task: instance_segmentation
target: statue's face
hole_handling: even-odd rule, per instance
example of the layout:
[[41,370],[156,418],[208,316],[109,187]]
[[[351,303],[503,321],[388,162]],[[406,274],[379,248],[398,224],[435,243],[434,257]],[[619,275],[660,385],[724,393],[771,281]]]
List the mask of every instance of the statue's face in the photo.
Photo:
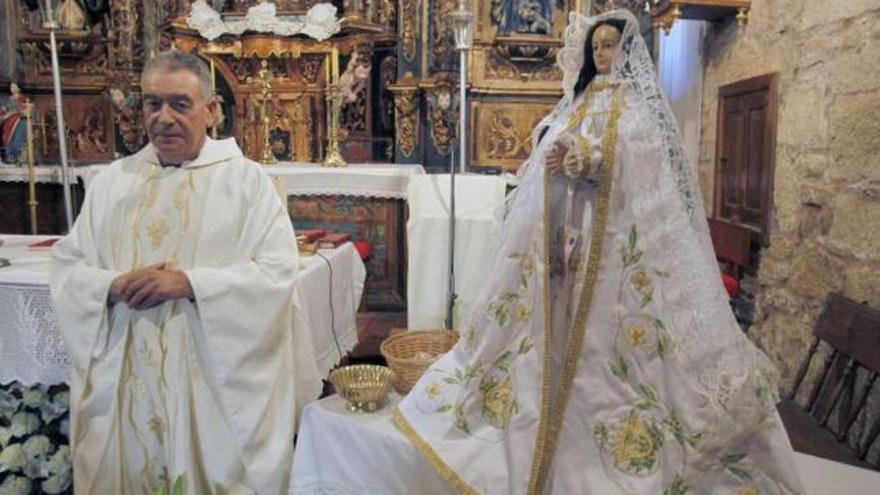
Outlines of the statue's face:
[[448,109],[451,105],[451,95],[449,91],[441,91],[438,95],[438,106],[444,110]]
[[522,19],[528,22],[532,22],[537,18],[538,14],[538,5],[534,2],[523,2],[520,6],[520,10],[519,14]]
[[610,73],[617,47],[620,41],[621,33],[614,26],[608,25],[602,25],[594,30],[591,42],[594,61],[598,74],[608,74]]

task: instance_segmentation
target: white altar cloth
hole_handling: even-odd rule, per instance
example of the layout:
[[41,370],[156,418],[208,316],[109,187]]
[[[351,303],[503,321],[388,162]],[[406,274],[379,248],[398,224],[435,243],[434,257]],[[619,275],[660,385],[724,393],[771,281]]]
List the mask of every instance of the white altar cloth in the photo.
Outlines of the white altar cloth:
[[[392,392],[391,402],[378,411],[370,414],[348,412],[342,399],[337,394],[309,404],[303,412],[292,468],[291,495],[359,495],[374,494],[391,495],[398,494],[443,495],[455,493],[436,473],[420,453],[392,423],[391,412],[401,398]],[[796,452],[795,462],[806,488],[806,495],[864,495],[875,493],[880,485],[880,473]]]
[[[411,177],[425,175],[424,167],[417,164],[350,164],[346,167],[336,168],[323,167],[319,164],[308,163],[280,162],[277,164],[264,166],[264,170],[271,176],[281,178],[287,186],[287,195],[335,195],[382,198],[407,199],[408,188]],[[68,176],[71,183],[76,183],[78,179],[82,179],[86,189],[97,174],[109,164],[94,164],[68,167]],[[0,165],[0,182],[28,182],[28,168],[9,165]],[[34,168],[37,182],[60,184],[62,177],[60,166],[39,166]]]
[[425,171],[421,165],[389,164],[350,164],[346,167],[336,168],[323,167],[318,164],[306,163],[281,162],[276,165],[266,166],[265,170],[270,176],[282,178],[287,186],[287,195],[337,195],[363,197],[407,199],[408,186],[412,178],[424,175]]
[[[297,400],[299,408],[319,397],[323,389],[323,380],[341,358],[339,348],[344,353],[350,351],[357,342],[356,312],[364,286],[366,271],[362,261],[351,243],[347,243],[336,249],[319,251],[327,260],[318,255],[301,258],[301,269],[293,295],[294,358]],[[50,249],[30,250],[27,245],[49,237],[40,236],[0,235],[4,243],[0,248],[0,257],[11,260],[11,265],[0,270],[0,384],[16,380],[26,385],[37,383],[49,385],[69,382],[69,362],[51,305],[48,283]],[[332,284],[328,265],[328,260],[332,269]]]
[[[411,177],[408,191],[410,216],[407,227],[409,262],[407,290],[408,329],[444,328],[448,282],[449,205],[450,177],[448,173]],[[456,175],[455,283],[457,296],[454,313],[456,322],[469,312],[496,251],[496,245],[501,209],[504,203],[506,184],[500,176]]]
[[334,395],[308,405],[303,412],[301,426],[297,438],[292,469],[290,495],[339,495],[450,494],[454,493],[392,423],[391,413],[401,397],[392,391],[388,403],[381,409],[370,414],[348,412],[344,400]]
[[[20,166],[7,164],[0,164],[0,182],[9,182],[28,183],[28,168]],[[60,166],[35,166],[35,178],[36,182],[41,183],[62,184],[62,175]],[[96,166],[70,166],[68,169],[68,177],[71,183],[76,183],[78,178],[82,178],[86,181],[86,177],[97,172],[101,169],[92,167],[104,167],[101,165]]]

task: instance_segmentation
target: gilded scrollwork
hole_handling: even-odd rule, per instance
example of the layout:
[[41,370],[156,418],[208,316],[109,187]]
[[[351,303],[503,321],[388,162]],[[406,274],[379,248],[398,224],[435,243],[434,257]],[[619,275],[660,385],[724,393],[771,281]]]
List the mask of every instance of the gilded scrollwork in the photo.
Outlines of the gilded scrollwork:
[[320,56],[301,56],[297,61],[299,73],[305,81],[311,84],[317,84],[324,57]]
[[370,61],[370,53],[367,47],[361,47],[353,51],[344,71],[340,77],[340,95],[342,99],[341,122],[341,130],[345,133],[353,133],[367,131],[367,104],[371,66]]
[[140,95],[132,92],[127,93],[121,89],[112,87],[109,91],[112,103],[115,109],[114,118],[117,133],[120,137],[125,150],[119,150],[128,153],[133,153],[139,150],[145,141],[145,132],[143,127],[140,109]]
[[401,20],[400,33],[402,52],[406,61],[413,61],[416,55],[418,35],[419,9],[417,0],[400,0],[400,16]]
[[531,151],[531,131],[552,107],[553,103],[537,103],[518,105],[511,105],[503,101],[490,103],[478,104],[475,111],[474,141],[476,145],[475,164],[501,165],[508,169],[516,169],[528,156]]
[[[531,56],[517,56],[513,54],[510,46],[498,46],[489,50],[487,54],[487,76],[494,79],[511,79],[523,82],[541,81],[551,79],[561,79],[562,75],[561,71],[555,63],[555,58],[545,55],[539,58]],[[549,51],[555,53],[554,49]]]
[[396,31],[397,21],[397,8],[394,0],[377,0],[378,3],[377,8],[377,17],[376,19],[378,24],[385,26],[390,29]]
[[380,64],[380,72],[381,86],[380,113],[382,121],[382,125],[384,129],[392,129],[394,121],[394,96],[390,89],[396,78],[397,68],[397,57],[392,54],[385,57]]
[[[410,158],[418,145],[419,112],[418,89],[416,86],[401,87],[395,88],[395,113],[396,135],[396,146],[403,156]],[[411,79],[412,75],[408,74]]]
[[449,14],[456,10],[457,4],[456,0],[438,0],[432,3],[431,36],[431,51],[433,58],[433,66],[435,69],[446,68],[450,68],[457,63],[457,54],[455,48],[454,34],[449,19]]

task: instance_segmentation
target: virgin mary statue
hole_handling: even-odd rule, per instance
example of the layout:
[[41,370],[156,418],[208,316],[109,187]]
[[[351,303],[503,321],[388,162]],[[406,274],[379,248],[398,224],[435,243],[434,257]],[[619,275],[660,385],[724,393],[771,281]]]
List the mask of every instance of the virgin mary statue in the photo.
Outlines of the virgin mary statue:
[[620,10],[589,18],[572,13],[558,61],[564,73],[564,97],[533,133],[533,152],[522,168],[520,185],[507,204],[498,254],[456,346],[432,366],[395,410],[394,421],[442,477],[461,493],[558,494],[802,494],[789,442],[776,413],[777,381],[774,367],[737,326],[721,284],[697,184],[683,156],[675,123],[632,13]]

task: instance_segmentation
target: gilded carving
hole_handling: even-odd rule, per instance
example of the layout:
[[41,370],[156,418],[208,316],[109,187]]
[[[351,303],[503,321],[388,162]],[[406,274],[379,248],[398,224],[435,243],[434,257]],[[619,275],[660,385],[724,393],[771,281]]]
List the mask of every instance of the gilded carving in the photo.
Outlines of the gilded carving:
[[474,121],[475,165],[503,166],[508,169],[516,169],[528,156],[531,151],[531,131],[553,106],[552,104],[540,103],[513,105],[503,102],[492,103],[477,104],[474,113]]
[[444,157],[451,153],[456,132],[459,112],[458,106],[453,96],[458,81],[450,76],[442,75],[428,93],[427,98],[431,138],[438,153]]
[[419,10],[417,0],[400,0],[400,16],[401,20],[400,33],[402,51],[405,59],[410,62],[415,59],[417,46]]
[[129,70],[133,67],[138,67],[142,65],[143,55],[141,20],[143,6],[141,2],[129,0],[117,0],[112,3],[109,39],[110,43],[110,65],[113,69],[122,70]]
[[346,134],[367,130],[367,103],[368,83],[371,67],[368,51],[363,47],[352,53],[345,70],[341,75],[339,81],[342,104],[340,128],[343,132],[341,138],[345,139]]
[[298,65],[299,73],[305,81],[311,84],[317,84],[324,58],[323,56],[304,56],[298,59]]
[[[561,79],[562,74],[555,62],[555,56],[550,57],[550,53],[555,54],[555,50],[550,50],[546,47],[528,47],[496,46],[487,51],[487,76],[496,79],[512,79],[524,82],[540,81],[557,79]],[[536,51],[542,48],[547,54]],[[523,50],[514,51],[514,48]],[[520,51],[521,55],[516,52]],[[540,58],[536,56],[540,54]]]
[[397,57],[393,54],[385,57],[380,64],[381,93],[380,106],[380,113],[383,129],[391,129],[394,121],[394,96],[390,89],[396,78],[397,68]]
[[499,34],[505,35],[513,33],[548,34],[552,31],[554,8],[564,9],[563,2],[551,0],[491,0],[491,18],[493,23],[497,28]]
[[438,0],[432,3],[432,15],[431,30],[433,65],[436,68],[448,68],[456,65],[458,57],[455,48],[454,34],[449,19],[449,14],[456,10],[457,4],[457,0]]
[[132,93],[127,94],[122,90],[118,88],[112,88],[109,90],[112,103],[115,109],[114,116],[117,132],[125,149],[120,151],[131,153],[138,151],[145,142],[145,133],[143,127],[140,109],[141,108],[139,95]]
[[378,0],[377,13],[377,23],[390,29],[396,31],[397,21],[397,9],[394,0]]
[[[273,0],[277,8],[280,13],[286,13],[295,12],[299,13],[304,12],[314,5],[327,0]],[[246,12],[250,8],[266,0],[213,0],[215,10],[219,11]]]
[[418,125],[419,115],[416,88],[408,88],[404,89],[399,89],[395,94],[395,101],[396,145],[398,150],[406,157],[411,157],[418,144]]

